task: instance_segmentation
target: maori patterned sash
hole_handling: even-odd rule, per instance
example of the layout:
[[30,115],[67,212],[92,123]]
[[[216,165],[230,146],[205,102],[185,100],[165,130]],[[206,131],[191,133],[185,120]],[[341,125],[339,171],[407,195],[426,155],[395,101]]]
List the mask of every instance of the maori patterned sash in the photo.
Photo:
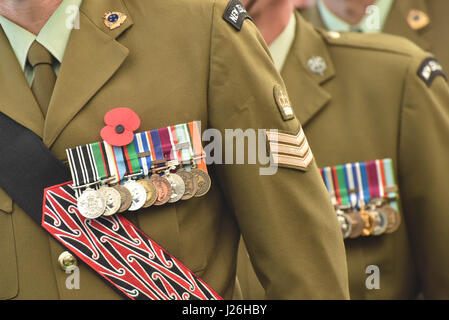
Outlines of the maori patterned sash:
[[139,230],[121,215],[117,215],[89,220],[78,213],[75,192],[71,185],[71,182],[45,189],[42,223],[42,226],[49,232],[62,244],[114,287],[130,299],[171,300],[221,300],[221,297],[191,271]]

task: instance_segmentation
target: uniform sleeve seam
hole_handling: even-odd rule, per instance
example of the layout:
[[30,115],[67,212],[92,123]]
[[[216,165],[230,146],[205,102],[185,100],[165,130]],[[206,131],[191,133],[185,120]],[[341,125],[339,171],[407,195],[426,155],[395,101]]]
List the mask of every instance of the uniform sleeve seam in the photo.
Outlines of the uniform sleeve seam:
[[[210,36],[209,43],[209,63],[208,78],[207,93],[206,91],[207,99],[207,113],[209,113],[210,105],[210,95],[211,85],[212,71],[212,67],[213,61],[212,63],[213,38],[214,26],[215,22],[215,18],[216,0],[214,0],[212,5],[211,16]],[[209,116],[207,116],[207,119],[209,119]]]
[[[401,155],[402,141],[402,137],[404,126],[404,112],[407,105],[408,85],[409,85],[408,81],[409,74],[413,74],[412,69],[414,65],[413,61],[411,61],[405,73],[405,77],[403,83],[402,89],[403,95],[401,98],[402,99],[400,108],[400,112],[399,119],[400,119],[399,128],[398,138],[397,145],[398,143],[396,158],[397,156],[398,162],[398,167],[400,167],[399,164],[402,160]],[[400,176],[398,176],[398,179],[400,179]]]

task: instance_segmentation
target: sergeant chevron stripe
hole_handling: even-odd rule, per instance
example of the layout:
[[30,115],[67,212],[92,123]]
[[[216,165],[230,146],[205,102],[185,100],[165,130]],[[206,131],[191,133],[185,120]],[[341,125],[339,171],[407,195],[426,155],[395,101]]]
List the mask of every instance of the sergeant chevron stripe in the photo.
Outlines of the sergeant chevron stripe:
[[313,159],[313,155],[302,127],[297,135],[293,135],[285,133],[280,133],[276,131],[267,131],[267,136],[273,160],[277,165],[306,171]]

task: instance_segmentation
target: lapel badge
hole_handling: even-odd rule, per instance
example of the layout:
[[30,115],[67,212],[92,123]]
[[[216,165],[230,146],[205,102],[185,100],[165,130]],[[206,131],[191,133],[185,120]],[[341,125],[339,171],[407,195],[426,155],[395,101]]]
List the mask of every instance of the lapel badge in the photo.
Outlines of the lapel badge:
[[411,11],[410,9],[407,19],[407,21],[410,27],[414,30],[419,30],[425,27],[430,23],[430,19],[428,15],[424,12],[416,9],[412,9]]
[[108,12],[104,14],[104,22],[106,26],[107,27],[111,30],[113,30],[119,27],[124,23],[127,18],[127,16],[120,12]]
[[314,56],[308,60],[307,64],[311,72],[321,74],[319,75],[323,76],[325,71],[327,68],[327,67],[326,63],[322,57],[318,56]]

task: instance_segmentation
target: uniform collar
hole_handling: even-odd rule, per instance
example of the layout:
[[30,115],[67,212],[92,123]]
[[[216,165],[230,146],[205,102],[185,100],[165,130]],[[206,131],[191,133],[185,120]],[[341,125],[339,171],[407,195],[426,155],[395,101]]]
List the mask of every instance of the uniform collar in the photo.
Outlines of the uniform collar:
[[[118,41],[119,37],[133,25],[133,20],[127,8],[122,0],[89,0],[83,2],[80,8],[80,28],[73,31],[70,37],[55,87],[45,121],[43,140],[46,145],[51,147],[65,128],[98,92],[115,74],[128,57],[129,49]],[[105,25],[105,14],[112,11],[122,13],[126,18],[121,26],[112,30]]]
[[319,0],[317,4],[318,9],[325,24],[327,29],[331,30],[347,32],[352,31],[358,30],[365,33],[374,33],[381,32],[390,12],[394,0],[377,0],[375,4],[379,11],[379,21],[378,25],[372,23],[372,22],[367,20],[369,15],[367,15],[363,18],[358,25],[353,26],[344,21],[338,17],[326,7],[322,0]]
[[77,12],[81,4],[82,0],[64,0],[52,15],[37,36],[11,21],[0,15],[0,23],[18,60],[20,66],[24,71],[26,63],[28,52],[31,45],[35,40],[45,47],[61,64],[62,62],[66,47],[72,30],[69,26],[74,22]]
[[295,38],[296,26],[296,18],[295,14],[292,14],[288,24],[283,31],[277,38],[269,47],[275,66],[278,71],[282,70],[284,64]]
[[[295,59],[296,61],[310,78],[316,83],[321,84],[334,76],[335,72],[334,66],[325,42],[321,34],[314,29],[313,25],[306,21],[302,17],[297,11],[295,14],[297,22],[296,27],[296,37],[290,51],[290,55],[293,55],[292,59]],[[322,74],[317,73],[312,70],[309,65],[310,60],[316,57],[320,58],[325,62],[326,67]]]
[[[296,12],[296,18],[297,22],[295,39],[285,63],[284,67],[281,73],[287,85],[289,95],[294,104],[299,102],[302,104],[296,108],[298,117],[304,126],[323,108],[327,105],[331,98],[330,94],[322,87],[335,76],[335,69],[325,41],[320,33],[309,23],[304,20],[298,12]],[[325,63],[325,68],[322,73],[318,73],[311,68],[309,62],[313,59],[318,58]]]
[[[42,137],[44,143],[50,148],[64,129],[117,71],[127,58],[129,51],[126,47],[117,41],[118,37],[133,25],[133,21],[122,0],[89,0],[82,3],[79,16],[80,22],[79,29],[75,28],[70,34],[57,80],[45,120],[37,103],[21,70],[16,56],[3,29],[0,28],[0,89],[0,111]],[[104,23],[104,14],[109,11],[118,11],[128,16],[121,27],[111,30]]]

